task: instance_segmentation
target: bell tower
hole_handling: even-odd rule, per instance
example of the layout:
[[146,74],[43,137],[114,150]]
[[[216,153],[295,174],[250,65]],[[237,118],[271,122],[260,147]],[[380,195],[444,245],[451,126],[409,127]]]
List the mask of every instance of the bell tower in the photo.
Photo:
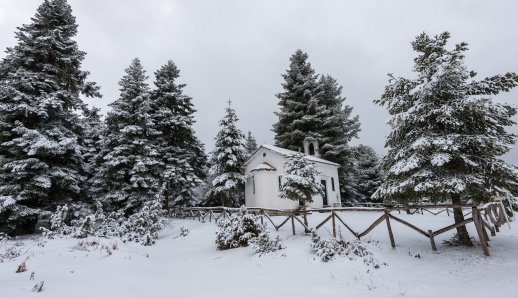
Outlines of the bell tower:
[[319,145],[318,141],[314,138],[310,137],[306,137],[303,141],[303,145],[304,151],[305,154],[314,156],[319,157],[320,157],[319,150]]

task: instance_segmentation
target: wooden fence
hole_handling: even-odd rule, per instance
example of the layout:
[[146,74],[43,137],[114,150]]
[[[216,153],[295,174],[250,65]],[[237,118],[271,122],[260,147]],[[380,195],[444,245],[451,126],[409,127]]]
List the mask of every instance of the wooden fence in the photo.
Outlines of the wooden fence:
[[[324,226],[327,222],[331,222],[333,236],[337,237],[336,226],[343,226],[352,234],[359,239],[367,235],[382,222],[386,223],[389,238],[392,248],[396,246],[391,224],[393,220],[413,230],[429,239],[432,249],[437,250],[435,237],[453,229],[473,223],[477,232],[484,255],[489,257],[488,241],[490,240],[488,232],[494,237],[501,226],[507,223],[510,229],[509,221],[502,202],[493,202],[480,206],[464,204],[458,205],[447,204],[437,205],[413,205],[407,206],[381,205],[374,207],[349,207],[296,210],[282,210],[262,208],[247,208],[248,212],[253,213],[260,216],[261,224],[265,221],[273,226],[277,231],[282,227],[290,222],[293,236],[296,232],[295,225],[300,225],[306,232],[312,228],[305,225],[302,216],[314,213],[330,213],[327,217],[313,228],[317,230]],[[434,216],[444,212],[449,216],[454,208],[461,208],[466,219],[462,222],[453,224],[436,230],[423,230],[394,214],[404,212],[411,214],[428,212]],[[214,207],[193,207],[189,208],[176,208],[171,210],[172,216],[197,219],[201,221],[218,221],[224,218],[228,218],[232,213],[237,212],[240,208]],[[378,212],[382,214],[372,224],[363,231],[355,231],[343,219],[339,213],[352,211],[361,212]],[[272,220],[272,216],[282,217],[281,223],[277,224]]]

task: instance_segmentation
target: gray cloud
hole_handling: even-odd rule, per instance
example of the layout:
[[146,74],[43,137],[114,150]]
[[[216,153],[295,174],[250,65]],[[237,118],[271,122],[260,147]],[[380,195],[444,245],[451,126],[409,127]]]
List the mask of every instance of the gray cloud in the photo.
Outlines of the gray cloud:
[[[251,130],[260,143],[271,143],[274,138],[270,128],[276,119],[273,113],[277,108],[275,94],[281,91],[281,75],[288,66],[288,58],[298,48],[308,52],[311,62],[318,72],[333,75],[343,86],[344,95],[360,117],[363,128],[358,141],[372,146],[382,154],[385,137],[390,131],[386,124],[388,117],[385,109],[374,105],[371,101],[380,96],[387,81],[387,73],[403,76],[412,76],[411,69],[414,56],[410,48],[411,40],[423,30],[432,35],[450,30],[453,42],[467,41],[471,46],[465,62],[482,77],[510,71],[518,72],[518,19],[515,14],[518,9],[517,1],[446,0],[436,1],[317,1],[301,0],[224,1],[202,0],[185,1],[155,0],[144,1],[134,0],[69,0],[77,17],[79,28],[78,41],[81,49],[88,53],[83,67],[91,72],[91,79],[102,85],[103,99],[88,102],[107,111],[107,105],[118,97],[118,82],[131,59],[139,56],[152,77],[154,70],[171,58],[182,71],[181,80],[188,84],[185,91],[192,96],[198,111],[196,129],[200,138],[211,148],[218,129],[217,122],[222,117],[226,100],[230,97],[240,119],[240,125],[243,130]],[[0,49],[15,45],[14,28],[28,22],[40,1],[0,0]],[[518,97],[518,90],[514,90],[496,100],[516,104]],[[518,149],[514,149],[505,159],[518,165]],[[516,125],[511,131],[518,133]]]

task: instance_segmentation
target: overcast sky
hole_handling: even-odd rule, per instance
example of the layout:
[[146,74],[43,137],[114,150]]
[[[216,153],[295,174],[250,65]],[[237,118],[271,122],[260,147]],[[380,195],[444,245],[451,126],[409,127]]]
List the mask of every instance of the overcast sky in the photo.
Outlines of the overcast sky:
[[[181,70],[181,81],[188,85],[184,91],[192,97],[197,110],[195,130],[210,151],[229,96],[240,119],[239,126],[245,132],[250,130],[260,143],[273,143],[272,125],[276,120],[277,101],[275,94],[281,91],[282,74],[288,68],[290,55],[299,48],[308,53],[310,61],[317,72],[334,76],[342,85],[347,104],[352,105],[362,124],[360,139],[354,142],[370,145],[383,155],[385,138],[389,131],[387,124],[388,114],[384,108],[374,105],[372,101],[381,95],[387,82],[387,73],[408,77],[413,75],[411,71],[414,55],[409,44],[416,35],[424,31],[433,36],[447,30],[452,33],[452,45],[463,40],[470,44],[465,63],[469,68],[478,72],[480,78],[510,71],[518,72],[518,1],[445,0],[441,1],[366,1],[240,0],[230,1],[200,0],[181,1],[161,0],[69,0],[79,25],[77,40],[81,50],[88,52],[83,67],[91,72],[90,78],[102,86],[103,99],[88,102],[108,112],[107,105],[119,96],[118,82],[132,58],[139,57],[152,79],[153,72],[171,58]],[[15,45],[14,32],[17,26],[29,22],[40,2],[35,0],[0,0],[0,49]],[[497,101],[518,105],[518,89],[498,97]],[[518,149],[514,149],[505,159],[518,166]],[[518,133],[516,125],[511,131]]]

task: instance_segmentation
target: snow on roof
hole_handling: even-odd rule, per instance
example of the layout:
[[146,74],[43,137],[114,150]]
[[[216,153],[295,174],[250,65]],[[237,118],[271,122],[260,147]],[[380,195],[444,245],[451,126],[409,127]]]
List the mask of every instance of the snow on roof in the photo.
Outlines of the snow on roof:
[[251,172],[258,171],[275,171],[276,169],[267,163],[261,163],[252,169]]
[[[260,146],[259,147],[245,163],[246,164],[254,157],[256,152],[257,152],[262,148],[278,153],[286,157],[288,157],[294,154],[298,153],[298,152],[291,150],[286,149],[271,145],[267,144],[264,144]],[[339,166],[339,164],[311,155],[305,155],[305,158],[311,161],[321,163],[337,166]]]

